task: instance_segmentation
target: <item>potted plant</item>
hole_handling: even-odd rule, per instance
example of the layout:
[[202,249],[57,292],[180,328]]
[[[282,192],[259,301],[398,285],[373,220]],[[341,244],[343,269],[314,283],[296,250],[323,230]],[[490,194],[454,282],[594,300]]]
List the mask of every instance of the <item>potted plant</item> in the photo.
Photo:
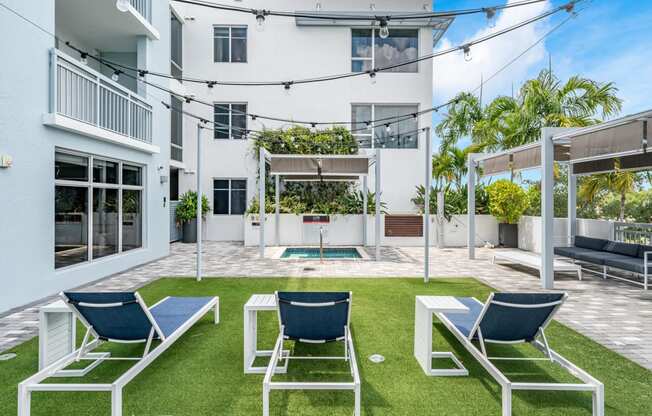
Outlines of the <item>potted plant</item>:
[[528,206],[528,198],[526,192],[518,185],[508,180],[499,180],[487,187],[487,191],[489,198],[489,212],[499,221],[499,244],[504,247],[518,248],[518,222]]
[[[183,243],[195,243],[197,240],[197,193],[193,191],[187,191],[181,196],[180,201],[175,211],[177,223],[183,225]],[[202,197],[202,218],[205,218],[206,213],[211,209],[207,198],[204,194]]]

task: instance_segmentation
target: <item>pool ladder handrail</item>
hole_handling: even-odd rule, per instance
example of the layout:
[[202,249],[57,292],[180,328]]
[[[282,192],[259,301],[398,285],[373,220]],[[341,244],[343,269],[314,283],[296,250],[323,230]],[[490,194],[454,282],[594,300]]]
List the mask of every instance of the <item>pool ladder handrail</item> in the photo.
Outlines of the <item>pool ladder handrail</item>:
[[323,226],[320,226],[320,262],[323,263],[323,236],[324,230]]

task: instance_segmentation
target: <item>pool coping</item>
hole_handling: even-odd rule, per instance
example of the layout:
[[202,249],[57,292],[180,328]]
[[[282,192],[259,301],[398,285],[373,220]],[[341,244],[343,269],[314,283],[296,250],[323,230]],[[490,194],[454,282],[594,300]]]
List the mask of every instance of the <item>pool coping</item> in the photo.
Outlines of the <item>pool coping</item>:
[[[272,259],[284,261],[311,262],[309,261],[317,262],[321,262],[322,260],[318,258],[281,258],[286,249],[291,248],[319,248],[319,246],[311,245],[300,245],[298,246],[284,246],[270,247],[270,258]],[[366,261],[370,260],[370,256],[366,252],[361,246],[352,246],[348,245],[346,246],[329,246],[324,248],[348,249],[352,249],[356,250],[360,258],[324,258],[323,261]]]

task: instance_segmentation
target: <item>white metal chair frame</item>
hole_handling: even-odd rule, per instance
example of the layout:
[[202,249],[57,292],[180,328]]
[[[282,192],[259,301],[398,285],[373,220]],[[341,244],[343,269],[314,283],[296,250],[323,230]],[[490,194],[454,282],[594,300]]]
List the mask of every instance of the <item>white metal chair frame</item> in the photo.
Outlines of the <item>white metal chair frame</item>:
[[[600,265],[587,261],[569,258],[575,264],[579,264],[583,272],[594,274],[600,276],[604,279],[610,278],[641,286],[643,286],[643,290],[648,290],[649,286],[650,269],[652,266],[652,251],[644,252],[644,271],[643,273],[620,269],[619,267],[613,266],[602,265],[602,272],[582,266],[582,264],[587,264],[595,266],[600,266]],[[626,274],[632,276],[632,279],[611,274],[608,272],[610,268],[620,270]],[[633,279],[637,276],[641,276],[643,280],[643,283]]]
[[[544,304],[532,305],[501,302],[493,300],[493,292],[488,299],[468,336],[463,335],[441,312],[436,314],[440,320],[486,370],[500,385],[502,389],[502,416],[512,416],[512,391],[517,390],[573,391],[592,391],[593,401],[592,412],[593,416],[604,416],[604,384],[550,348],[545,335],[545,330],[555,313],[567,298],[566,293],[561,300]],[[555,306],[549,317],[541,326],[537,335],[540,340],[536,339],[530,343],[547,356],[546,358],[534,357],[491,357],[487,355],[485,343],[510,344],[517,344],[526,342],[525,340],[507,341],[494,340],[483,338],[480,328],[480,324],[491,303],[499,305],[526,309]],[[491,361],[531,361],[548,360],[559,365],[571,374],[584,383],[547,383],[525,382],[511,382]],[[479,349],[473,342],[476,335]]]
[[[348,300],[349,304],[347,323],[344,328],[344,336],[334,341],[344,342],[344,356],[291,356],[289,351],[283,354],[284,334],[284,327],[281,323],[280,306],[278,292],[275,292],[279,322],[280,332],[277,338],[263,382],[263,416],[269,416],[270,394],[271,390],[353,390],[355,398],[354,407],[354,416],[360,416],[361,384],[353,342],[350,330],[350,320],[352,295],[350,291]],[[352,382],[275,382],[271,380],[281,362],[285,360],[283,368],[286,372],[290,359],[299,360],[343,360],[348,362],[353,380]],[[290,302],[291,304],[309,307],[316,307],[333,306],[335,302],[317,303],[306,303]],[[306,340],[302,339],[298,342],[309,343],[326,343],[327,341]]]
[[[172,333],[166,337],[158,326],[149,310],[170,298],[166,297],[148,308],[140,295],[136,292],[136,300],[152,324],[152,328],[147,339],[130,341],[111,339],[103,341],[93,328],[73,304],[68,299],[62,292],[60,295],[87,329],[81,346],[73,352],[44,368],[18,385],[18,416],[29,416],[31,411],[31,393],[37,391],[50,391],[111,392],[111,416],[122,416],[122,395],[123,388],[168,348],[208,312],[214,309],[214,323],[219,324],[219,298],[215,297]],[[111,383],[96,384],[74,383],[41,383],[46,379],[53,377],[82,377],[105,360],[130,360],[138,361],[116,380]],[[145,343],[145,347],[142,357],[112,357],[110,352],[95,353],[91,352],[105,342],[124,343]],[[69,365],[83,360],[92,362],[82,370],[65,370]],[[122,302],[111,304],[101,304],[83,303],[83,306],[102,308],[124,306]],[[151,346],[156,334],[160,340],[160,344],[152,349]],[[94,339],[90,340],[91,335]]]

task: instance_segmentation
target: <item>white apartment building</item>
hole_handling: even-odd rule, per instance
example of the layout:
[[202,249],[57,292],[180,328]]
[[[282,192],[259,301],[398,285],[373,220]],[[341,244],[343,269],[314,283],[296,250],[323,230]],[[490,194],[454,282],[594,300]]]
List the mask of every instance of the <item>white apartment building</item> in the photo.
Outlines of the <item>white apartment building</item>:
[[[169,251],[169,185],[167,181],[170,156],[170,114],[157,98],[160,93],[123,73],[115,77],[114,70],[92,58],[100,57],[115,63],[168,73],[176,66],[171,63],[171,36],[174,14],[169,3],[161,0],[128,0],[120,12],[114,0],[2,0],[14,13],[0,8],[0,25],[3,35],[0,45],[0,152],[3,162],[0,171],[0,264],[3,270],[0,274],[0,314],[5,311],[165,256]],[[85,57],[67,46],[66,41],[87,52]],[[144,78],[167,85],[175,85],[176,81],[156,80],[148,76]]]
[[[345,14],[370,17],[362,20],[323,20],[267,16],[263,31],[257,28],[255,15],[207,8],[175,2],[183,20],[183,50],[184,74],[195,78],[226,81],[264,81],[297,79],[355,71],[362,72],[431,53],[434,45],[448,27],[450,19],[425,19],[389,22],[390,36],[381,39],[375,17],[389,14],[432,11],[433,2],[421,0],[347,0],[251,0],[231,1],[225,3],[249,8]],[[279,123],[243,116],[244,112],[298,120],[320,121],[341,120],[361,121],[414,113],[433,106],[433,61],[426,61],[398,68],[391,72],[380,72],[373,79],[367,75],[334,81],[293,86],[288,92],[281,86],[254,87],[218,86],[211,88],[200,84],[184,83],[187,93],[205,102],[213,103],[213,107],[195,103],[176,103],[185,110],[227,126],[213,132],[203,131],[202,172],[203,191],[208,197],[212,209],[206,220],[205,238],[209,240],[244,241],[244,211],[257,192],[258,162],[252,151],[252,142],[244,137],[242,129],[256,130],[291,127],[292,123]],[[414,213],[416,209],[410,201],[415,195],[417,185],[424,184],[425,137],[413,131],[431,125],[432,115],[428,113],[392,126],[391,135],[401,135],[388,141],[385,124],[370,127],[367,131],[356,133],[362,147],[382,148],[382,198],[391,214]],[[183,118],[183,163],[174,163],[171,183],[178,186],[171,195],[195,189],[197,121]],[[373,190],[375,178],[371,175],[369,185]]]

